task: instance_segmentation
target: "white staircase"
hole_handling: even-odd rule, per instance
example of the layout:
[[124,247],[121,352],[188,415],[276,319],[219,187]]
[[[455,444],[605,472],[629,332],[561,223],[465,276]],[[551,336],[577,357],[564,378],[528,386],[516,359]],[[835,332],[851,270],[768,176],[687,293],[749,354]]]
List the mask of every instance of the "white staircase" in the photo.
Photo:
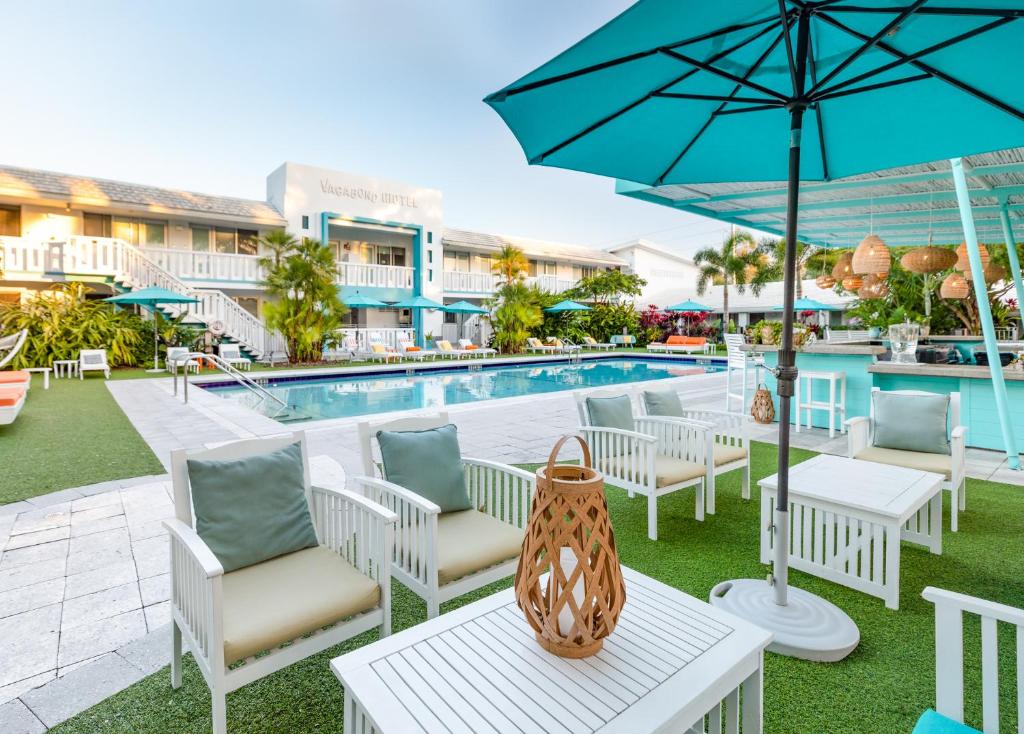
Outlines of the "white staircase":
[[[194,289],[155,263],[136,247],[117,239],[72,236],[63,241],[34,242],[24,238],[0,236],[0,249],[5,277],[9,279],[20,273],[38,276],[53,275],[72,279],[76,276],[107,276],[124,289],[135,290],[150,287],[159,287],[197,299],[198,303],[187,306],[190,319],[221,332],[224,337],[236,342],[253,356],[258,357],[274,351],[284,352],[286,344],[280,335],[267,329],[265,325],[221,291],[210,289]],[[181,313],[185,306],[167,306],[160,309],[174,315]]]

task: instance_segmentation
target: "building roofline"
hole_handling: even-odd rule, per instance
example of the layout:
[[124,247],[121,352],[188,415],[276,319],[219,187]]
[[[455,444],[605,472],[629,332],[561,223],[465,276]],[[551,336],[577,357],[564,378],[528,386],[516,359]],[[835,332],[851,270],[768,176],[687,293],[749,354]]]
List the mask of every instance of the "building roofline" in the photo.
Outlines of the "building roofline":
[[633,248],[643,249],[656,254],[671,258],[689,265],[695,265],[693,260],[662,245],[641,238],[605,247],[604,250],[613,254],[622,249]]
[[548,257],[579,261],[583,263],[597,263],[621,267],[628,264],[625,260],[610,252],[581,245],[517,236],[487,233],[446,227],[442,235],[442,241],[463,246],[495,251],[508,244],[520,247],[526,254],[542,257]]

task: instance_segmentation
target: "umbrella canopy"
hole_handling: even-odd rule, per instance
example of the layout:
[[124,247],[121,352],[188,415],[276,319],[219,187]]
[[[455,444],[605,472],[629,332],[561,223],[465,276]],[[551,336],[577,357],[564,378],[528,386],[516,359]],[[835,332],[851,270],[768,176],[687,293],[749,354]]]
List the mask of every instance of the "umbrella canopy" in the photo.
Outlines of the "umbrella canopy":
[[343,299],[346,306],[350,308],[387,308],[388,304],[379,300],[368,296],[362,295],[358,292]]
[[[795,300],[793,304],[793,310],[798,312],[803,311],[834,311],[841,310],[837,307],[820,302],[809,298],[804,297]],[[785,307],[780,305],[773,308],[773,310],[780,311]]]
[[[824,180],[937,159],[952,158],[958,196],[969,201],[960,156],[1024,143],[1024,90],[1015,71],[1024,1],[990,0],[952,5],[949,0],[916,0],[902,4],[870,0],[847,4],[840,0],[735,0],[724,4],[697,0],[641,0],[619,16],[534,71],[486,99],[514,133],[530,163],[566,168],[657,186],[727,181],[759,182],[786,179],[783,328],[776,375],[779,404],[778,494],[772,520],[775,535],[772,584],[736,581],[711,601],[769,626],[776,634],[776,649],[818,660],[839,660],[855,647],[860,637],[853,622],[834,605],[801,591],[799,604],[788,604],[789,444],[791,405],[797,374],[793,344],[798,199],[801,180]],[[815,638],[812,631],[821,619],[832,619],[827,636]],[[1008,425],[999,396],[1002,374],[993,374],[1002,424]],[[973,222],[965,238],[974,241]],[[979,260],[974,242],[971,263]]]
[[420,295],[400,301],[391,306],[395,308],[424,309],[444,309],[444,304],[435,301]]
[[121,305],[140,305],[153,308],[160,304],[173,304],[198,303],[198,299],[158,287],[151,287],[129,292],[104,299],[105,301]]
[[488,313],[488,310],[464,300],[443,306],[446,312],[464,314],[483,314]]
[[691,300],[687,300],[667,307],[664,310],[668,312],[712,312],[714,309],[705,305],[696,302]]
[[546,312],[551,313],[570,312],[587,311],[591,310],[591,307],[576,302],[571,300],[564,300],[551,307],[543,309]]

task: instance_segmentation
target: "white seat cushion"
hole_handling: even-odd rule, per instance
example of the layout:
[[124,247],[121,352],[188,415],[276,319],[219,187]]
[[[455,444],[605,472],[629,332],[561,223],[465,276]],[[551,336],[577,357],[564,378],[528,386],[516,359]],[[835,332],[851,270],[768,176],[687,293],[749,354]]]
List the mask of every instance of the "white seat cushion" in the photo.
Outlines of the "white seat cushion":
[[694,462],[661,455],[656,455],[655,462],[656,486],[660,488],[681,482],[702,477],[706,474],[706,465]]
[[440,514],[438,518],[438,568],[439,584],[444,585],[462,577],[518,557],[521,553],[524,531],[476,510],[471,509]]
[[378,606],[380,597],[380,586],[325,546],[317,546],[281,556],[225,574],[223,578],[223,613],[225,663],[230,664]]
[[869,461],[942,474],[948,481],[951,477],[952,459],[951,455],[918,452],[869,446],[858,452],[853,458]]
[[715,443],[713,449],[714,465],[717,467],[737,461],[747,459],[747,449],[731,445]]

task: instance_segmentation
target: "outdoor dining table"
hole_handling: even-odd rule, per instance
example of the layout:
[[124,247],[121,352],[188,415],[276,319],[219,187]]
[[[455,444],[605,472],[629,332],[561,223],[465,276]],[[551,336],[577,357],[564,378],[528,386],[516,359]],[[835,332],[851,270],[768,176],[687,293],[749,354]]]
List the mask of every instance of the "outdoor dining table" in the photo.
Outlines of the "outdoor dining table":
[[[942,475],[885,464],[822,454],[791,468],[789,488],[791,523],[789,560],[792,567],[883,599],[887,608],[898,610],[901,544],[902,539],[925,546],[934,554],[942,553]],[[772,557],[774,532],[769,528],[776,501],[777,474],[761,479],[761,563],[769,563]]]
[[481,732],[662,732],[699,731],[737,733],[754,734],[762,731],[763,657],[772,635],[759,627],[628,568],[623,568],[627,600],[616,629],[596,655],[578,660],[554,656],[540,647],[517,605],[511,588],[333,659],[331,667],[344,689],[344,729],[345,733]]

